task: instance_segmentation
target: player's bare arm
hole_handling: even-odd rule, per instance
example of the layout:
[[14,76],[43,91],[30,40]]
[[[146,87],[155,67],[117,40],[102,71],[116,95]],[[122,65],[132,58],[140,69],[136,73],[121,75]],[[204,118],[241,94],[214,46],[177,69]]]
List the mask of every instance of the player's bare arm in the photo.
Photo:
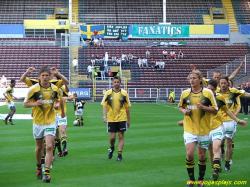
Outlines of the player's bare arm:
[[129,107],[126,108],[127,120],[127,126],[129,129],[130,125],[130,111]]
[[230,117],[243,127],[246,127],[247,126],[247,122],[243,120],[238,119],[232,112],[228,109],[226,112],[229,117]]
[[200,103],[196,103],[197,108],[211,113],[216,114],[217,114],[218,111],[212,107],[210,107],[203,105]]
[[36,68],[30,67],[29,67],[25,73],[21,76],[20,80],[21,82],[25,82],[26,77],[31,73],[36,70],[34,69]]
[[179,111],[183,113],[185,115],[189,115],[191,111],[191,110],[183,108],[184,107],[179,107]]
[[107,123],[107,107],[104,107],[103,105],[103,122],[106,123]]
[[245,62],[245,60],[243,60],[240,64],[240,66],[231,74],[229,78],[230,80],[234,79],[239,72],[243,66]]
[[36,102],[24,102],[23,105],[25,108],[28,108],[42,105],[42,99],[39,99],[41,100],[37,100]]
[[62,80],[65,85],[68,84],[69,84],[69,82],[67,78],[60,73],[57,69],[58,68],[52,67],[51,69],[51,73],[56,75]]

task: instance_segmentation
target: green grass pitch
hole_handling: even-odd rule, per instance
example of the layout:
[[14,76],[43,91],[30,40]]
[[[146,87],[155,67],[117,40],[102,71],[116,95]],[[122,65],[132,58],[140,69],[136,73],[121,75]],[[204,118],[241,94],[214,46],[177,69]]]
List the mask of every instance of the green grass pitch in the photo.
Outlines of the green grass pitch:
[[[44,185],[56,187],[78,187],[78,186],[91,187],[184,187],[188,178],[185,165],[185,147],[183,141],[183,128],[176,125],[184,117],[179,111],[176,104],[165,104],[159,105],[152,103],[133,103],[130,109],[131,113],[131,126],[125,134],[125,144],[123,152],[124,162],[116,162],[117,150],[116,148],[114,156],[111,160],[108,159],[109,135],[106,131],[106,125],[102,120],[102,106],[98,103],[89,103],[85,105],[84,114],[84,127],[73,126],[73,121],[75,118],[72,103],[68,103],[68,125],[67,130],[68,142],[67,146],[69,153],[66,157],[56,158],[51,173],[51,184],[45,184],[40,180],[36,180],[36,164],[34,152],[35,148],[35,143],[32,134],[32,120],[14,120],[15,126],[5,125],[3,121],[0,124],[0,187],[10,186],[17,187],[34,187]],[[232,181],[232,184],[227,186],[242,186],[233,184],[236,181],[247,181],[247,184],[243,186],[250,186],[250,147],[249,140],[250,128],[249,124],[246,128],[238,127],[235,139],[235,147],[233,158],[234,163],[231,167],[232,172],[227,172],[223,171],[220,175],[219,181]],[[30,114],[31,109],[23,108],[22,103],[16,103],[17,114]],[[205,180],[209,182],[212,171],[208,161]],[[195,175],[197,180],[198,174],[198,161],[196,153],[195,160]],[[6,106],[0,106],[0,113],[2,114],[10,112]],[[239,118],[243,119],[247,117],[240,114]]]

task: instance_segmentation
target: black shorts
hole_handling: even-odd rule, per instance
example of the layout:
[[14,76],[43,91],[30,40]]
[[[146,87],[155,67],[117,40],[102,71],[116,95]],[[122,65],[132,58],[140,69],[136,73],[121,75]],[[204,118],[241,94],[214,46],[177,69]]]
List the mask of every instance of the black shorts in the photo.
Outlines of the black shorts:
[[123,132],[127,130],[127,121],[122,121],[120,122],[108,122],[107,125],[107,131],[110,132],[116,132],[114,133],[119,132]]

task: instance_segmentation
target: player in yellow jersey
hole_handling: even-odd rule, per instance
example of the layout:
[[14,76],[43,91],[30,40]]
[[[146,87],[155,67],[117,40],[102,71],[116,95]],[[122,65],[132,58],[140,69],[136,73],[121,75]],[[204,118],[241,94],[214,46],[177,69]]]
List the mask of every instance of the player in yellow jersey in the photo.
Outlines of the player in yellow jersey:
[[130,103],[128,95],[126,91],[120,88],[121,82],[121,81],[120,77],[114,77],[112,82],[113,84],[113,89],[108,90],[105,94],[102,101],[103,109],[103,122],[108,124],[107,125],[107,129],[110,134],[110,138],[109,139],[110,143],[110,147],[108,155],[109,160],[113,157],[113,153],[115,149],[116,133],[118,132],[119,139],[118,146],[118,154],[117,161],[123,162],[122,153],[123,148],[124,144],[124,133],[130,125],[130,112],[129,107],[131,106]]
[[210,119],[211,113],[216,114],[218,110],[214,95],[213,95],[212,91],[206,88],[203,88],[203,77],[201,72],[197,70],[193,70],[188,77],[191,87],[192,88],[182,91],[181,98],[179,104],[179,109],[184,115],[184,135],[183,135],[186,148],[186,165],[188,174],[190,179],[187,183],[187,187],[193,187],[195,179],[194,174],[194,167],[195,163],[194,160],[194,156],[196,145],[198,149],[199,166],[199,170],[198,187],[203,186],[204,180],[203,182],[206,169],[206,150],[208,149],[208,145],[210,128]]
[[13,96],[15,84],[16,84],[15,80],[11,80],[10,85],[10,86],[3,94],[6,100],[6,103],[9,109],[11,110],[5,119],[3,119],[4,123],[7,125],[9,122],[12,126],[13,125],[15,124],[13,123],[12,118],[14,114],[16,111],[16,110],[13,98],[16,99],[17,99],[17,98]]
[[213,178],[216,182],[218,180],[220,167],[220,163],[221,149],[220,149],[223,138],[223,129],[222,122],[223,124],[222,117],[222,111],[223,111],[233,119],[243,126],[246,126],[246,122],[242,120],[239,120],[228,108],[225,100],[221,94],[215,92],[217,88],[217,83],[214,79],[210,79],[212,80],[209,80],[207,84],[208,84],[207,88],[211,90],[215,95],[218,108],[219,109],[217,114],[215,115],[211,115],[210,129],[209,138],[209,159],[214,171],[213,174]]
[[[230,75],[229,79],[231,79],[231,80],[235,78],[238,73],[239,73],[245,62],[245,60],[243,60],[242,62],[241,60],[240,66]],[[219,88],[219,83],[221,75],[221,72],[219,71],[215,71],[213,74],[213,78],[217,83]],[[210,80],[208,79],[203,78],[203,82],[204,86],[207,86],[207,82]],[[191,70],[196,70],[196,68],[192,63],[190,66]]]
[[[67,78],[60,73],[57,69],[58,68],[52,67],[51,69],[51,73],[52,77],[55,75],[59,77],[60,79],[61,80],[54,79],[50,80],[51,83],[55,85],[59,88],[62,87],[63,84],[69,84],[69,82]],[[28,87],[30,87],[35,84],[39,82],[39,80],[37,79],[33,79],[27,78],[28,75],[36,70],[35,68],[31,67],[29,67],[25,73],[21,76],[20,81],[25,83]]]
[[[60,106],[56,117],[56,121],[57,125],[59,128],[61,136],[61,142],[63,146],[63,152],[61,149],[59,136],[58,127],[57,129],[55,141],[55,145],[58,149],[59,153],[58,151],[57,157],[65,156],[68,155],[68,152],[66,148],[67,146],[67,136],[66,132],[67,124],[67,116],[65,116],[63,119],[61,116],[62,112],[62,108]],[[70,97],[69,94],[69,89],[67,83],[60,88],[59,89],[61,93],[63,102],[64,104],[64,111],[66,115],[67,107],[66,104],[66,100],[71,101],[73,100],[73,96]],[[53,79],[56,80],[60,80],[60,77],[54,75]],[[54,151],[53,154],[54,156]]]
[[[221,93],[224,98],[225,98],[227,106],[231,111],[231,112],[235,113],[235,106],[238,105],[239,101],[238,99],[237,101],[237,97],[245,97],[249,98],[250,97],[250,93],[247,93],[243,90],[239,90],[235,88],[230,88],[229,85],[229,77],[225,76],[222,76],[220,80],[220,88],[219,93]],[[231,171],[230,166],[230,161],[232,153],[232,140],[234,137],[236,125],[237,122],[235,121],[230,117],[224,113],[223,114],[223,127],[225,135],[225,139],[227,147],[225,153],[226,153],[225,164],[225,170],[227,171]]]
[[50,83],[51,71],[48,67],[42,67],[39,71],[38,76],[39,82],[31,87],[25,98],[23,105],[27,108],[32,107],[33,109],[33,133],[36,144],[36,148],[35,152],[37,164],[37,179],[42,179],[41,158],[42,154],[43,140],[44,137],[46,141],[46,167],[43,180],[45,182],[50,182],[51,179],[50,174],[50,167],[52,163],[52,158],[54,142],[54,138],[56,131],[56,113],[55,109],[58,109],[61,105],[62,111],[63,109],[61,118],[65,117],[63,103],[61,99],[61,94],[58,88],[54,85]]

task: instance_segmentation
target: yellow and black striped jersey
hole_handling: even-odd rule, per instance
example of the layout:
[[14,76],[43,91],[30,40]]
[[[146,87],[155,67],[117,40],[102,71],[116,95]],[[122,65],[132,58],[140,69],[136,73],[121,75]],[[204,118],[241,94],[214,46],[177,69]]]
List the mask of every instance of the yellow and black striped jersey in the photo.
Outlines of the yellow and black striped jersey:
[[198,109],[196,103],[200,103],[205,106],[209,107],[213,107],[214,109],[218,110],[214,95],[213,95],[212,91],[206,88],[204,88],[198,93],[194,93],[191,88],[183,91],[181,97],[179,104],[179,107],[183,107],[183,108],[191,110],[190,114],[184,116],[184,132],[185,132],[197,135],[205,135],[209,134],[210,130],[211,113],[210,112]]
[[218,93],[217,92],[215,97],[218,108],[218,111],[216,115],[212,114],[211,115],[212,119],[211,120],[210,127],[210,131],[211,131],[217,128],[222,125],[223,121],[223,117],[222,113],[227,111],[228,109],[227,104],[226,106],[226,102],[222,95]]
[[35,102],[38,100],[42,99],[42,105],[33,107],[33,123],[39,125],[46,125],[54,123],[56,118],[56,112],[54,108],[54,102],[58,102],[61,98],[61,94],[56,85],[50,84],[50,87],[46,88],[44,88],[38,83],[37,83],[30,88],[25,98],[24,102]]
[[107,118],[108,122],[116,122],[127,121],[127,117],[126,108],[130,107],[131,106],[130,101],[128,95],[126,91],[122,89],[120,91],[116,92],[112,89],[109,89],[105,94],[101,103],[105,108],[106,106],[108,110],[107,113]]
[[[224,92],[223,93],[220,89],[219,92],[224,98],[226,102],[226,104],[228,108],[233,113],[234,113],[236,108],[238,108],[237,104],[238,105],[240,106],[240,102],[239,98],[236,97],[245,97],[245,91],[243,90],[239,90],[235,88],[229,88],[228,91]],[[224,111],[223,114],[223,121],[229,121],[233,120],[232,118],[228,116]]]
[[[26,78],[25,80],[25,84],[29,87],[33,86],[34,84],[39,83],[39,80],[38,79],[34,79]],[[58,80],[54,79],[49,81],[51,82],[51,83],[55,85],[59,88],[61,88],[63,85],[63,81],[62,80]]]
[[[8,99],[4,100],[7,102],[5,103],[13,102],[13,98],[14,88],[10,87],[6,89],[8,90],[5,91],[6,96]],[[9,101],[7,100],[9,99]]]
[[[59,89],[61,93],[62,97],[68,97],[69,96],[69,92],[66,92],[66,89],[64,84],[60,89],[59,87]],[[66,100],[63,101],[64,107],[64,113],[66,114],[67,111]],[[58,111],[59,115],[61,115],[61,111],[62,113],[61,108],[60,106]]]
[[76,108],[81,109],[83,109],[85,104],[86,104],[86,102],[80,98],[75,98],[73,102],[74,107],[74,111],[76,111]]

